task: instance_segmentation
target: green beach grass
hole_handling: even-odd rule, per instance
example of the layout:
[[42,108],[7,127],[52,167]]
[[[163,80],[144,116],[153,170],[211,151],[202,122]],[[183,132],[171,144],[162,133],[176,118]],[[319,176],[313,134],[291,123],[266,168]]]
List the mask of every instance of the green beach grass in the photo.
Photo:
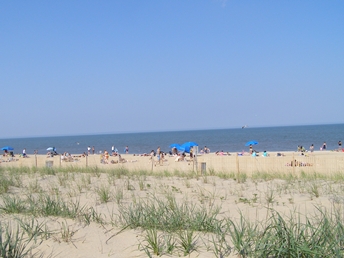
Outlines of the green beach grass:
[[[127,230],[139,231],[135,248],[141,255],[149,257],[160,256],[188,256],[205,254],[216,257],[344,257],[344,237],[344,191],[342,175],[310,174],[303,173],[299,175],[255,172],[251,178],[244,175],[231,174],[227,176],[220,172],[200,176],[194,173],[169,173],[153,174],[149,171],[130,171],[122,168],[104,170],[97,168],[82,169],[77,168],[0,168],[0,197],[1,229],[0,247],[1,257],[44,257],[45,253],[40,247],[45,242],[52,241],[58,244],[69,243],[73,246],[81,245],[76,235],[92,225],[98,225],[106,229],[102,246],[107,244]],[[304,212],[300,211],[299,199],[310,204]]]

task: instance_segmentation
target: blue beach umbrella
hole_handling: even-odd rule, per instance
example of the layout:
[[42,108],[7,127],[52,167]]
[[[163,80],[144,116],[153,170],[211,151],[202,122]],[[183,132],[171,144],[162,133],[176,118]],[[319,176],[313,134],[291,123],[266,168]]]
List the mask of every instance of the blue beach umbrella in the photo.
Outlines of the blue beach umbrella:
[[258,142],[253,140],[252,141],[248,141],[245,145],[245,146],[256,145],[258,144]]
[[176,147],[179,152],[185,152],[185,148],[181,146],[177,147]]
[[1,149],[2,150],[6,150],[7,151],[14,150],[14,148],[10,146],[6,146]]
[[185,150],[185,152],[190,153],[190,149],[195,146],[198,146],[198,144],[194,142],[184,142],[186,143],[182,144],[182,146]]
[[192,146],[197,146],[199,145],[195,142],[189,141],[191,142],[186,142],[183,144],[181,145],[183,146],[187,146],[194,147]]

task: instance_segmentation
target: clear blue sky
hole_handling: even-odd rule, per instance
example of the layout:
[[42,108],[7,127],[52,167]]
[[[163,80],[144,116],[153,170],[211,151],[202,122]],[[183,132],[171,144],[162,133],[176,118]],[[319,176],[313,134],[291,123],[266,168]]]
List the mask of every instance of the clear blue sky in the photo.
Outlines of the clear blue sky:
[[308,0],[300,1],[266,1],[174,0],[66,1],[0,1],[0,51],[1,117],[0,138],[35,136],[43,136],[204,129],[240,127],[246,125],[253,127],[314,124],[344,123],[344,0],[326,1]]

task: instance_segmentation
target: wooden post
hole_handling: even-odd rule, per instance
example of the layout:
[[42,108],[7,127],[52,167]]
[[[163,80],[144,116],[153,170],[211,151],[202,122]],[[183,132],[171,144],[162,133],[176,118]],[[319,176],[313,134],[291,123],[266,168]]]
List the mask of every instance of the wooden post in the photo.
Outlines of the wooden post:
[[193,156],[194,160],[194,165],[196,168],[196,174],[198,174],[198,161],[197,157],[198,153],[198,146],[195,146],[194,149],[195,150],[194,153],[194,158]]
[[37,169],[37,155],[35,153],[35,165]]
[[88,153],[86,156],[86,167],[88,167]]
[[292,157],[292,163],[293,171],[293,175],[295,175],[295,164],[296,166],[295,162],[296,164],[294,154],[293,152]]
[[239,167],[239,161],[238,154],[236,154],[236,163],[237,173],[238,183],[239,181],[240,170]]
[[153,171],[154,163],[154,155],[151,155],[152,164],[151,171]]

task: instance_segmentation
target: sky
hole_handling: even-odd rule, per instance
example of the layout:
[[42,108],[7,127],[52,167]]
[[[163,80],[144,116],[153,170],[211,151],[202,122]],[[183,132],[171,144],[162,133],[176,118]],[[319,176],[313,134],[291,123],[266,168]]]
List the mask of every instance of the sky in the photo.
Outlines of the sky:
[[344,123],[343,107],[344,83],[344,0],[327,1],[311,0],[296,1],[218,0],[144,0],[111,0],[95,1],[81,0],[37,1],[0,1],[0,100],[2,105],[1,114],[0,138],[11,138],[112,133],[169,131],[236,128],[245,125],[252,127]]

